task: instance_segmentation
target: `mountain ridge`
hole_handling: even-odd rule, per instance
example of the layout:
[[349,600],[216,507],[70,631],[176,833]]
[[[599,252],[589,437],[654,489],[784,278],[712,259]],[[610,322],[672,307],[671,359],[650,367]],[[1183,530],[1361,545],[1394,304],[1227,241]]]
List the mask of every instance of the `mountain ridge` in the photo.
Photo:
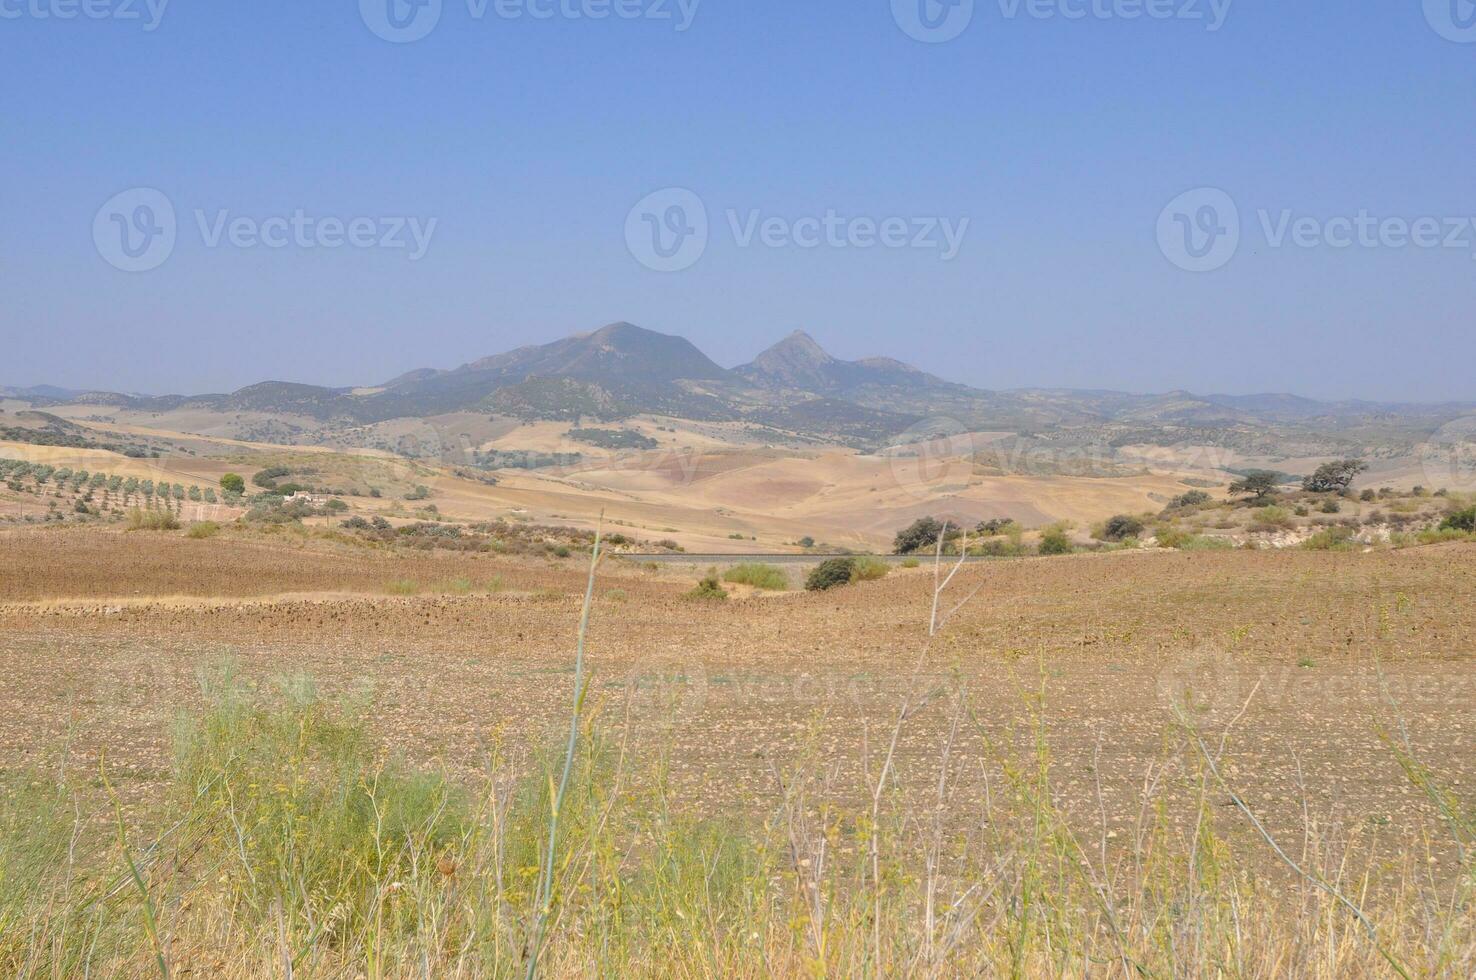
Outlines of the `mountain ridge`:
[[220,411],[295,414],[323,422],[359,425],[469,411],[533,420],[590,417],[613,421],[643,414],[711,421],[751,422],[770,428],[856,442],[876,442],[900,436],[923,419],[942,420],[960,428],[1041,431],[1056,426],[1109,425],[1193,428],[1333,423],[1392,414],[1435,420],[1472,412],[1473,405],[1452,402],[1426,406],[1356,401],[1324,402],[1289,394],[1199,395],[1183,390],[1148,395],[1105,390],[1036,388],[990,391],[950,382],[896,359],[878,356],[849,361],[832,356],[806,331],[794,330],[744,364],[725,369],[685,338],[618,321],[594,330],[473,360],[452,369],[417,368],[374,387],[334,387],[268,380],[225,394],[142,396],[49,387],[0,388],[0,395],[41,404],[113,405],[158,413],[186,406]]

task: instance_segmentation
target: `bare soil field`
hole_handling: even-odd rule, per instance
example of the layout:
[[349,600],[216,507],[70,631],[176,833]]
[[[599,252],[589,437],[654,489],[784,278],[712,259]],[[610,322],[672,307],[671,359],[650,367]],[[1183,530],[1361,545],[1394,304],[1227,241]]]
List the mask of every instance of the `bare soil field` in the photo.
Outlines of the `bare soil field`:
[[[1476,784],[1476,545],[1458,544],[1378,552],[1121,553],[980,563],[962,568],[948,594],[965,602],[926,652],[921,684],[936,694],[905,725],[900,746],[900,778],[920,787],[937,778],[939,753],[955,723],[963,780],[950,805],[960,821],[978,813],[1006,754],[1030,745],[1036,720],[1049,743],[1059,806],[1083,827],[1129,834],[1148,780],[1161,780],[1173,819],[1192,820],[1197,800],[1171,707],[1178,702],[1209,739],[1228,733],[1223,760],[1230,781],[1274,833],[1297,836],[1307,820],[1352,831],[1373,848],[1415,841],[1438,817],[1380,738],[1403,722],[1416,755],[1460,795]],[[229,661],[251,681],[306,673],[328,691],[370,698],[372,730],[389,752],[475,774],[495,744],[549,741],[567,710],[583,571],[579,562],[447,553],[406,554],[284,537],[228,535],[196,542],[179,535],[60,529],[0,532],[0,748],[8,771],[55,764],[65,744],[70,766],[95,770],[103,756],[125,802],[146,800],[168,774],[173,716],[199,702],[199,673]],[[640,757],[665,759],[674,800],[699,812],[766,812],[788,770],[821,761],[837,806],[858,808],[926,641],[934,575],[927,566],[831,592],[712,603],[688,599],[692,570],[652,570],[615,558],[600,569],[589,640],[595,708]],[[1432,850],[1431,872],[1455,872],[1456,855]],[[1227,834],[1252,834],[1221,799]],[[419,595],[387,595],[387,583],[410,581]]]

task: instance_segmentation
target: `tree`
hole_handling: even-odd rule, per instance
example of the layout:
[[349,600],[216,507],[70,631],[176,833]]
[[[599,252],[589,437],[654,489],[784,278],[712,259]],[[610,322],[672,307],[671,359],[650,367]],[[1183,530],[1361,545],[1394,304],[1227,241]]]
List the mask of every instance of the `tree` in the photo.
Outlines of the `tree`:
[[[935,549],[940,537],[945,535],[945,524],[930,516],[920,518],[898,533],[894,540],[894,553],[901,555],[910,554],[926,549]],[[951,529],[944,540],[958,537],[958,529]]]
[[1358,459],[1345,459],[1323,464],[1310,476],[1304,479],[1302,486],[1305,491],[1323,493],[1343,493],[1347,490],[1356,476],[1368,469],[1368,464]]
[[1229,492],[1236,495],[1253,495],[1256,500],[1262,500],[1274,495],[1279,482],[1279,474],[1272,471],[1260,470],[1254,470],[1247,473],[1239,480],[1230,485]]
[[239,495],[244,493],[246,488],[245,480],[241,475],[234,473],[227,473],[220,478],[220,486],[223,492],[229,495]]

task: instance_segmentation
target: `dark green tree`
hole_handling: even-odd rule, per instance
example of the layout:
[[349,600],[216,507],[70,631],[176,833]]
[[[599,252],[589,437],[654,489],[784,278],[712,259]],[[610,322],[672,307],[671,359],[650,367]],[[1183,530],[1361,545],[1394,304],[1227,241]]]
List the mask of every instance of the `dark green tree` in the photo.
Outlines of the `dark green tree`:
[[1276,494],[1279,483],[1279,475],[1273,471],[1259,470],[1254,470],[1247,473],[1239,480],[1231,484],[1229,488],[1230,493],[1237,495],[1251,495],[1257,500],[1263,500]]

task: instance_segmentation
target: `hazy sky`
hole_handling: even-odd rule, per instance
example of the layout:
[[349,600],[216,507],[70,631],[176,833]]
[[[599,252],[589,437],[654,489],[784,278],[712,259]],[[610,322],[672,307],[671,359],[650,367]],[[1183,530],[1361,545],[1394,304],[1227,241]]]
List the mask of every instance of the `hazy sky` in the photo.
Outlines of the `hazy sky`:
[[444,366],[623,319],[688,338],[731,367],[798,327],[842,357],[893,354],[951,379],[986,387],[1059,386],[1423,399],[1476,398],[1471,362],[1476,348],[1476,7],[1468,0],[1236,0],[862,0],[474,0],[334,0],[167,4],[151,0],[0,0],[0,381],[169,392],[224,391],[269,378],[339,385],[377,382],[415,366]]

